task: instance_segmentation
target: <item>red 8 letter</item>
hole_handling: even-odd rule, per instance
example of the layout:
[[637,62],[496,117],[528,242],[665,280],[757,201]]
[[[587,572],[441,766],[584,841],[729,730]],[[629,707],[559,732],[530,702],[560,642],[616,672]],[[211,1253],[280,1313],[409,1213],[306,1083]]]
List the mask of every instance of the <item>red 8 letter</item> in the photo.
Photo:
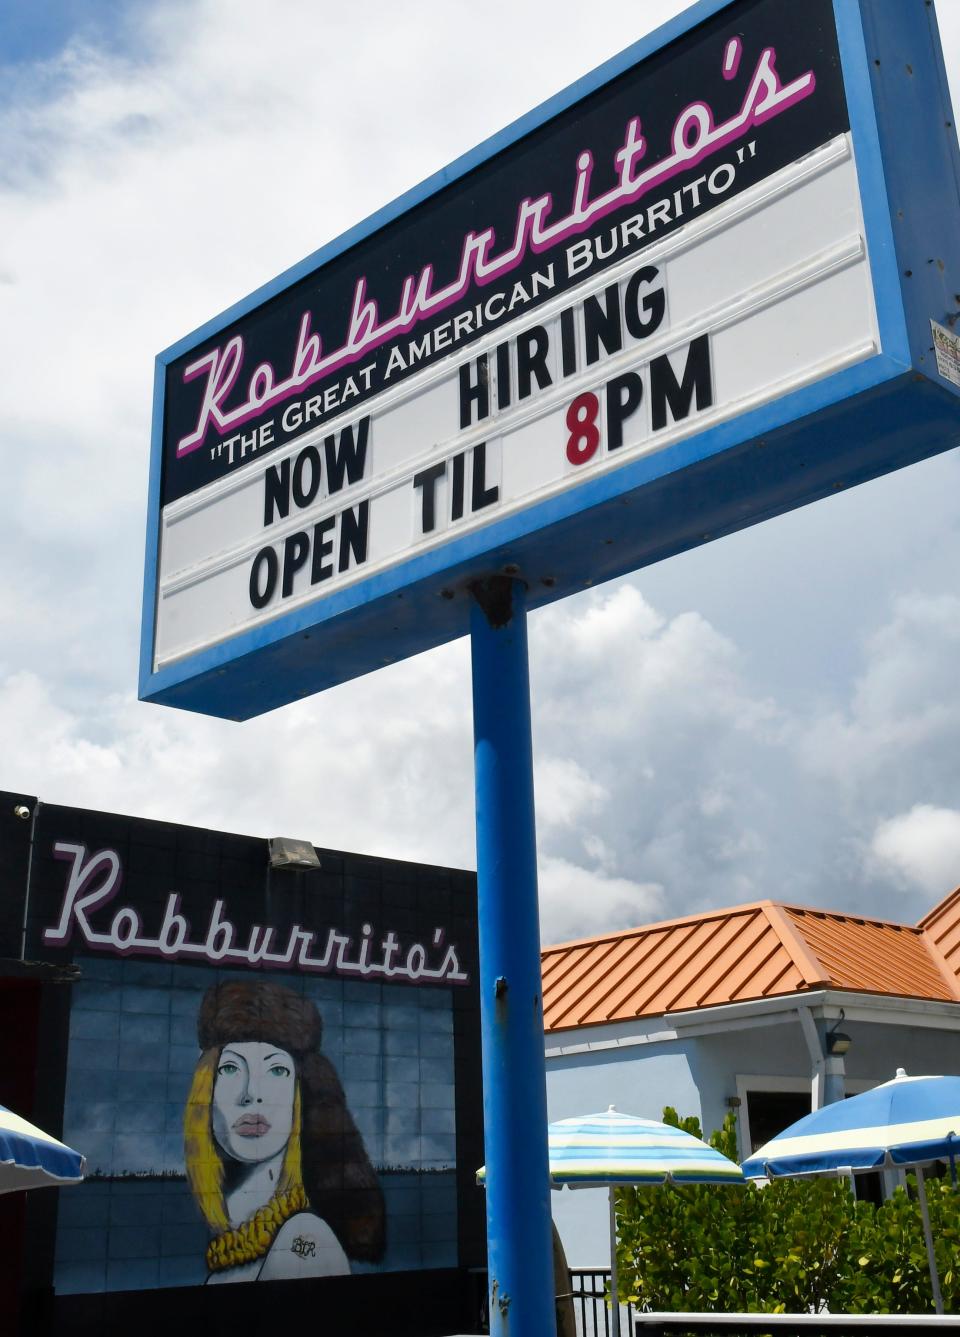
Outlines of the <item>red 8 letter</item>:
[[570,463],[577,465],[585,463],[593,457],[600,445],[600,434],[596,421],[599,411],[599,402],[597,396],[590,392],[584,392],[576,397],[571,403],[567,411],[565,422],[570,434],[566,446],[566,456]]

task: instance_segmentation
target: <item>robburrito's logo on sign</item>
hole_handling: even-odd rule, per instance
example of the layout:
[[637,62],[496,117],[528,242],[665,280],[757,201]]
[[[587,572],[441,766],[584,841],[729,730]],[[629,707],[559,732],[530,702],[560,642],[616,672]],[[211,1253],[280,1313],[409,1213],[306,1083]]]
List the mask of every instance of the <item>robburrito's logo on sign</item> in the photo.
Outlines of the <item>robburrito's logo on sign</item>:
[[[289,376],[278,382],[272,363],[262,362],[250,372],[241,401],[226,408],[245,373],[245,338],[239,333],[183,369],[184,382],[202,377],[202,396],[195,427],[177,442],[178,458],[202,447],[212,428],[218,438],[209,455],[230,465],[274,441],[274,419],[257,434],[241,432],[244,425],[281,406],[317,382],[348,369],[388,343],[391,351],[384,366],[371,361],[322,394],[290,405],[280,415],[280,433],[284,436],[416,368],[435,351],[451,348],[530,301],[540,291],[557,287],[554,263],[535,274],[531,291],[519,282],[419,339],[410,339],[405,347],[393,341],[488,285],[505,280],[530,257],[552,251],[628,206],[634,206],[705,160],[744,141],[760,125],[815,93],[816,77],[811,69],[784,85],[777,71],[775,47],[763,48],[738,111],[717,125],[711,105],[696,100],[680,112],[670,132],[668,156],[647,166],[648,142],[638,115],[628,120],[623,143],[614,156],[617,184],[596,196],[591,191],[594,157],[589,148],[578,154],[572,178],[572,208],[559,217],[550,192],[520,200],[509,244],[498,253],[495,228],[465,234],[455,278],[439,286],[433,262],[404,279],[397,313],[384,318],[364,276],[356,280],[344,344],[326,353],[310,309],[301,316]],[[734,184],[737,166],[756,153],[755,141],[724,163],[660,200],[645,215],[635,214],[610,240],[626,249],[664,225],[700,211],[709,196],[725,195]],[[591,242],[566,247],[565,274],[570,279],[592,267],[595,258]],[[727,41],[721,64],[724,79],[737,78],[744,46],[737,35]]]

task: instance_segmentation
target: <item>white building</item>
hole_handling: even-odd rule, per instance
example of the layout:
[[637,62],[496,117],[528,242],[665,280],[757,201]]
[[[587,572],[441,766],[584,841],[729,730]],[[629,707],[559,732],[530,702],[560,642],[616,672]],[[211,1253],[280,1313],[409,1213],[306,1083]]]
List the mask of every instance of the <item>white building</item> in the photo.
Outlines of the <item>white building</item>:
[[[737,1110],[741,1158],[814,1107],[890,1079],[899,1065],[914,1074],[960,1073],[960,889],[936,906],[915,926],[765,901],[549,947],[542,955],[548,1108],[551,1121],[602,1110],[612,1103],[623,1112],[659,1119],[666,1104],[700,1118],[705,1134],[720,1126],[731,1107]],[[552,1206],[571,1267],[609,1266],[606,1191],[601,1189],[555,1192]],[[847,1048],[831,1031],[850,1038]]]

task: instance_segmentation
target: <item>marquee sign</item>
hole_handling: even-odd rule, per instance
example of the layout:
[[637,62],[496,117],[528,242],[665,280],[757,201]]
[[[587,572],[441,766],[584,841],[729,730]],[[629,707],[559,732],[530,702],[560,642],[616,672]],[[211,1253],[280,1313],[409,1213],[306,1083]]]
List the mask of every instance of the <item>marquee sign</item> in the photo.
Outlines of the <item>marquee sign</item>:
[[960,347],[953,333],[960,282],[956,146],[932,9],[916,0],[892,7],[874,0],[707,0],[158,358],[140,695],[225,717],[244,718],[465,633],[471,582],[503,569],[527,581],[531,607],[956,444]]

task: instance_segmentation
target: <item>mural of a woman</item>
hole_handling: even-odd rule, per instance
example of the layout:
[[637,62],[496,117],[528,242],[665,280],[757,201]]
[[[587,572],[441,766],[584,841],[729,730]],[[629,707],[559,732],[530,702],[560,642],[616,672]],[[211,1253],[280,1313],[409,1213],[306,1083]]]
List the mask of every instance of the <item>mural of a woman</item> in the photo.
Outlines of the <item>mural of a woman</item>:
[[319,1050],[323,1024],[314,1002],[271,980],[227,981],[206,991],[198,1013],[198,1039],[201,1051],[184,1116],[186,1170],[195,1199],[213,1235],[207,1251],[208,1282],[290,1278],[348,1273],[350,1260],[379,1261],[384,1252],[384,1206],[382,1190],[347,1106],[341,1083],[330,1061]]

